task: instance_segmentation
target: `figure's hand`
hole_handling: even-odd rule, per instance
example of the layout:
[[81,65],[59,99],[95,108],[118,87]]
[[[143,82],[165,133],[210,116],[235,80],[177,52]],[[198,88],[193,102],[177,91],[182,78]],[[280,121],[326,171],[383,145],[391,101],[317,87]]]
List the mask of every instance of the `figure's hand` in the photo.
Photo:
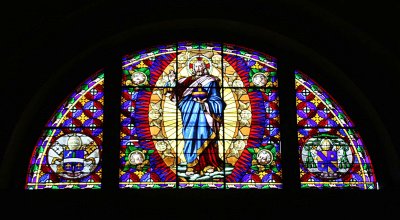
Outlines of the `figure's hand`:
[[198,98],[194,98],[193,100],[197,102],[202,104],[207,101],[207,98],[202,99]]

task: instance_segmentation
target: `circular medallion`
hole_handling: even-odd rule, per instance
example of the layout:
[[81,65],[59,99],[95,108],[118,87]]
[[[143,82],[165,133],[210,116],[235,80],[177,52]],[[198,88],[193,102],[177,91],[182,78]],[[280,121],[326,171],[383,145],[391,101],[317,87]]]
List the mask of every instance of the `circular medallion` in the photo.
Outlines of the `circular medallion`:
[[265,149],[261,150],[257,153],[257,162],[262,165],[267,165],[271,163],[273,159],[273,155],[272,154],[269,150]]
[[262,73],[258,73],[254,74],[252,78],[252,83],[253,81],[254,85],[261,87],[261,86],[265,86],[267,83],[267,77]]
[[138,165],[143,163],[145,159],[145,155],[140,151],[139,150],[135,150],[130,153],[128,157],[129,159],[130,164],[134,165]]
[[73,133],[71,134],[66,134],[59,137],[50,147],[47,156],[48,163],[51,169],[58,175],[65,178],[78,179],[87,176],[94,171],[98,164],[100,159],[99,149],[95,141],[90,137],[83,134],[77,133]]
[[319,134],[315,136],[308,139],[304,145],[301,150],[301,158],[304,168],[316,176],[322,179],[335,179],[340,178],[344,174],[351,168],[353,161],[353,156],[350,145],[341,137],[335,135],[325,134]]
[[147,76],[142,72],[133,72],[131,75],[131,79],[133,84],[136,85],[140,85],[144,84],[147,80]]

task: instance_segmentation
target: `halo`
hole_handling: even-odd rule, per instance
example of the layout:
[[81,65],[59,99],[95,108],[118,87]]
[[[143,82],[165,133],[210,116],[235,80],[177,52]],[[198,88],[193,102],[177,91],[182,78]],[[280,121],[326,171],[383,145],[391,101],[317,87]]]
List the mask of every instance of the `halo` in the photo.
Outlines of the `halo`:
[[193,67],[195,62],[199,60],[204,62],[209,73],[211,74],[212,70],[211,60],[207,57],[203,55],[196,55],[192,57],[188,60],[186,67],[187,65],[188,73],[189,71],[192,75],[193,73]]

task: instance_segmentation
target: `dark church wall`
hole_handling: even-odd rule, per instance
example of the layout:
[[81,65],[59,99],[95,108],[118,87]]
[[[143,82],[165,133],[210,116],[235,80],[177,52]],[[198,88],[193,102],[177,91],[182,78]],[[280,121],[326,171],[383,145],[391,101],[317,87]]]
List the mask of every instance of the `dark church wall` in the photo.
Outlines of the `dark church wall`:
[[[373,4],[341,1],[333,3],[320,3],[316,1],[277,2],[271,1],[244,1],[240,4],[229,1],[210,2],[206,1],[167,1],[163,2],[147,1],[139,3],[113,3],[106,1],[85,1],[78,4],[46,2],[24,4],[10,3],[2,15],[3,33],[1,37],[3,75],[1,73],[2,117],[0,154],[3,163],[1,184],[4,197],[9,202],[7,208],[25,207],[29,212],[41,207],[40,203],[52,203],[59,207],[76,206],[69,215],[96,209],[95,202],[100,202],[100,213],[110,214],[120,211],[120,215],[143,215],[143,209],[154,216],[179,216],[187,218],[193,215],[207,219],[214,217],[246,217],[244,210],[252,210],[262,216],[272,212],[286,215],[292,211],[302,215],[317,206],[318,213],[331,212],[332,204],[343,209],[344,213],[351,213],[345,205],[351,205],[368,215],[375,208],[381,213],[394,213],[399,204],[397,200],[400,183],[398,125],[400,121],[397,116],[398,77],[400,73],[400,35],[396,27],[400,17],[396,12],[400,7],[395,1],[382,1],[379,5]],[[76,85],[97,69],[112,65],[115,61],[113,55],[126,53],[162,43],[173,42],[177,40],[200,40],[232,43],[265,52],[278,58],[278,62],[306,72],[325,88],[342,106],[360,129],[361,134],[372,157],[382,188],[381,192],[367,192],[334,190],[322,191],[301,191],[297,189],[287,189],[280,191],[170,191],[120,191],[116,189],[100,190],[96,192],[26,192],[22,190],[29,157],[43,126],[55,109]],[[54,209],[48,213],[58,214]]]

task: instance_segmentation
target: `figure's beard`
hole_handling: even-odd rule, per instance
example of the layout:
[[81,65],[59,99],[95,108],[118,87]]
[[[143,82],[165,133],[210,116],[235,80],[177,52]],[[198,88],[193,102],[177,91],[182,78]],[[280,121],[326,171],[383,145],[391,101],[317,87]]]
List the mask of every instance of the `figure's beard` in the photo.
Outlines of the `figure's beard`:
[[196,72],[195,72],[194,76],[198,78],[199,77],[204,75],[204,73],[200,71]]
[[198,78],[202,76],[207,75],[207,71],[196,71],[198,72],[194,72],[193,76],[194,74],[194,77]]

